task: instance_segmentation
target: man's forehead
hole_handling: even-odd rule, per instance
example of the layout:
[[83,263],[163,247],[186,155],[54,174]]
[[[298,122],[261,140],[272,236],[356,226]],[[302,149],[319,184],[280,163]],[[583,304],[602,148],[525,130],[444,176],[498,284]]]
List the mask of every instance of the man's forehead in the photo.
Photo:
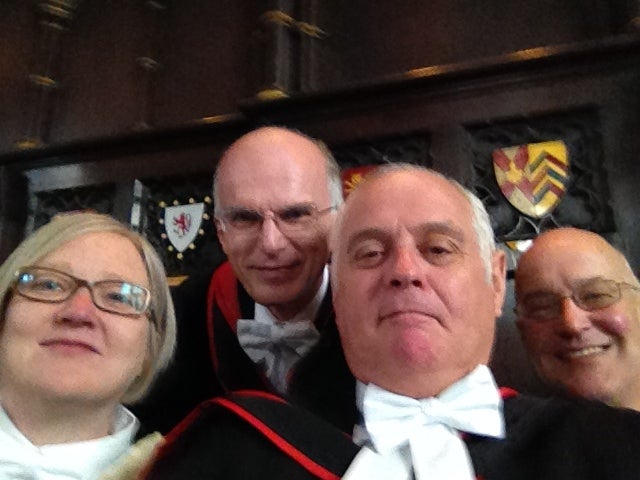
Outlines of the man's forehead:
[[343,230],[351,231],[375,228],[391,229],[401,224],[410,230],[423,230],[431,228],[445,228],[465,232],[472,229],[472,220],[471,207],[465,196],[446,180],[421,171],[399,171],[377,178],[372,181],[368,181],[351,194],[345,205]]
[[272,153],[260,149],[260,151],[241,153],[228,157],[222,162],[218,176],[220,181],[225,182],[231,181],[236,182],[246,179],[252,179],[261,180],[265,178],[299,178],[311,183],[318,180],[318,176],[324,174],[325,168],[325,160],[320,154],[306,151],[289,151],[279,150]]
[[520,260],[516,273],[516,290],[522,293],[543,288],[571,288],[595,278],[601,278],[621,280],[625,277],[625,267],[622,259],[618,259],[609,252],[596,248],[586,248],[586,245],[574,244],[572,245],[557,245],[549,244],[542,248],[533,249]]
[[323,162],[293,161],[282,159],[272,159],[261,162],[251,162],[246,159],[233,163],[229,162],[219,173],[217,180],[218,198],[225,204],[233,203],[239,206],[245,206],[255,208],[280,208],[294,204],[305,203],[317,203],[319,207],[323,207],[328,201],[328,183],[324,180],[326,176]]
[[275,128],[264,128],[251,133],[240,139],[229,148],[222,159],[223,164],[228,163],[231,170],[236,163],[247,163],[254,167],[259,168],[267,167],[271,169],[277,169],[287,167],[293,168],[297,165],[309,168],[323,163],[324,155],[320,148],[310,139],[301,135],[286,130]]
[[452,203],[467,203],[466,199],[461,191],[445,178],[425,170],[415,169],[408,169],[404,170],[391,170],[378,176],[374,174],[353,191],[350,196],[354,198],[365,197],[365,201],[371,201],[370,196],[377,197],[377,201],[382,201],[387,195],[396,198],[405,198],[413,200],[417,198],[427,198],[431,201],[435,199]]

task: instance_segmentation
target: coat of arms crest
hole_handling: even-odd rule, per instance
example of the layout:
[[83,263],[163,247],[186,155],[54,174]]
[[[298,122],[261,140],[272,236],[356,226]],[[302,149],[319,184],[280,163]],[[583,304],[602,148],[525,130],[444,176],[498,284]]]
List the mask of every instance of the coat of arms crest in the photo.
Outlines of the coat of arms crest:
[[566,190],[566,185],[569,178],[569,159],[566,146],[563,141],[556,140],[508,147],[497,149],[492,152],[495,176],[500,189],[510,204],[523,213],[534,218],[540,218],[551,212],[558,205]]
[[170,250],[175,249],[178,253],[180,259],[182,254],[188,248],[193,248],[193,243],[197,236],[202,233],[201,227],[203,218],[209,218],[205,211],[205,205],[202,201],[198,203],[178,204],[164,207],[164,217],[161,222],[164,226],[165,232],[162,236],[170,241],[171,246]]

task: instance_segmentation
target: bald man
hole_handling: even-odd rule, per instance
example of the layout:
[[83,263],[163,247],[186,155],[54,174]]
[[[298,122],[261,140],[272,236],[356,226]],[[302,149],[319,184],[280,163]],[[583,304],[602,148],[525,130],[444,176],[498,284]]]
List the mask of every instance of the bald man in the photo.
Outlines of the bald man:
[[526,348],[539,374],[544,380],[570,394],[598,400],[614,405],[640,410],[640,286],[624,256],[600,236],[592,232],[571,228],[561,228],[545,232],[536,238],[532,246],[520,259],[515,276],[517,323]]
[[[156,407],[152,413],[138,412],[144,422],[156,429],[167,431],[201,401],[226,391],[249,389],[271,392],[286,397],[294,396],[295,389],[306,389],[307,382],[314,382],[319,370],[340,359],[339,339],[319,343],[320,335],[327,329],[335,328],[328,278],[328,235],[338,208],[343,201],[339,167],[324,144],[299,132],[279,127],[261,127],[239,138],[226,150],[218,163],[214,178],[214,213],[217,235],[228,260],[202,278],[191,278],[182,284],[174,296],[179,324],[178,349],[175,368],[154,395]],[[331,360],[325,358],[324,347],[329,348]]]
[[243,393],[206,403],[170,437],[158,455],[146,480],[275,479],[427,480],[575,480],[636,479],[640,470],[640,413],[580,399],[541,399],[498,388],[488,367],[496,317],[501,314],[505,288],[505,256],[496,248],[488,214],[479,198],[456,183],[429,169],[403,164],[380,167],[350,194],[336,221],[331,238],[331,278],[337,327],[356,388],[344,409],[353,411],[350,428],[353,444],[344,433],[279,400]]

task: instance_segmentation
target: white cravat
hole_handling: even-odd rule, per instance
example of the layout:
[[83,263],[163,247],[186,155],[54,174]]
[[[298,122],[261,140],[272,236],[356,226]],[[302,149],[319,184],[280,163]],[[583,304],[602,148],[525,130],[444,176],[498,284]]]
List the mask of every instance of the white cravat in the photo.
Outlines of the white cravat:
[[354,442],[361,444],[369,442],[374,449],[365,449],[357,457],[344,478],[386,478],[379,472],[386,471],[385,475],[390,475],[390,469],[399,474],[392,478],[410,478],[412,467],[417,480],[474,480],[475,474],[467,449],[458,432],[464,432],[504,439],[505,432],[501,397],[488,367],[480,365],[468,375],[449,387],[436,397],[419,400],[386,391],[373,384],[366,385],[358,384],[358,405],[363,415],[365,427],[354,430]]
[[114,434],[94,440],[80,442],[37,446],[33,445],[15,426],[0,406],[0,479],[59,480],[95,480],[99,474],[126,452],[130,447],[139,423],[132,413],[120,406],[114,426]]
[[314,324],[314,320],[326,293],[328,288],[328,270],[325,266],[321,286],[312,301],[292,319],[285,321],[278,321],[265,306],[255,303],[255,319],[239,319],[237,323],[237,335],[240,345],[252,361],[261,367],[272,384],[279,393],[285,394],[287,390],[287,381],[289,372],[295,363],[305,356],[317,342],[320,335]]

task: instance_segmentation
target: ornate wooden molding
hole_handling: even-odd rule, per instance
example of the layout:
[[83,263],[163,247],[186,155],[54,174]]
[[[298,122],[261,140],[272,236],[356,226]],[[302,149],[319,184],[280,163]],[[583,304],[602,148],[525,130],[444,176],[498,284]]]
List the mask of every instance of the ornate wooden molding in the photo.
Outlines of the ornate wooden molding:
[[167,9],[167,2],[156,0],[145,0],[144,3],[146,12],[153,17],[152,21],[153,31],[146,44],[141,46],[141,55],[136,58],[136,65],[140,73],[140,80],[138,86],[138,108],[137,119],[133,129],[138,130],[145,130],[153,127],[155,123],[155,113],[153,110],[153,96],[155,88],[157,73],[162,66],[161,62],[158,57],[158,44],[162,36],[164,15]]
[[271,23],[276,25],[283,26],[304,35],[316,38],[323,38],[327,36],[327,32],[323,30],[318,26],[304,21],[297,21],[296,19],[282,11],[278,10],[271,10],[263,13],[262,16],[262,21],[266,23]]
[[416,99],[447,98],[462,91],[475,92],[499,87],[504,88],[547,76],[551,78],[563,78],[576,72],[586,76],[601,72],[636,70],[640,64],[640,36],[627,35],[610,39],[605,42],[590,42],[545,49],[544,54],[531,58],[510,54],[477,61],[446,65],[429,71],[423,70],[420,75],[399,74],[382,78],[377,81],[351,85],[339,90],[301,94],[269,102],[258,101],[254,98],[242,100],[240,104],[241,113],[216,116],[169,127],[133,132],[107,137],[81,139],[70,142],[51,145],[23,151],[0,151],[0,164],[21,164],[25,168],[88,161],[89,158],[121,155],[128,147],[153,152],[174,147],[179,139],[188,139],[189,144],[201,144],[210,142],[212,138],[233,138],[259,123],[271,123],[295,125],[314,123],[313,117],[320,115],[323,123],[337,116],[365,111],[380,111],[390,104],[395,108],[416,104]]
[[309,41],[323,39],[329,34],[317,25],[309,21],[296,19],[290,12],[295,11],[300,12],[305,2],[301,0],[290,2],[279,0],[273,8],[264,12],[260,18],[262,26],[260,52],[264,65],[262,74],[264,78],[255,98],[260,101],[278,99],[301,91],[305,82],[301,79],[304,75],[303,61],[308,57]]
[[31,72],[27,78],[29,85],[29,98],[26,106],[28,119],[23,139],[15,145],[20,149],[32,148],[46,144],[51,129],[51,117],[54,107],[54,96],[61,83],[58,77],[60,60],[62,52],[61,40],[64,32],[70,28],[79,0],[49,0],[37,4],[36,6],[40,29],[36,47],[36,55]]

